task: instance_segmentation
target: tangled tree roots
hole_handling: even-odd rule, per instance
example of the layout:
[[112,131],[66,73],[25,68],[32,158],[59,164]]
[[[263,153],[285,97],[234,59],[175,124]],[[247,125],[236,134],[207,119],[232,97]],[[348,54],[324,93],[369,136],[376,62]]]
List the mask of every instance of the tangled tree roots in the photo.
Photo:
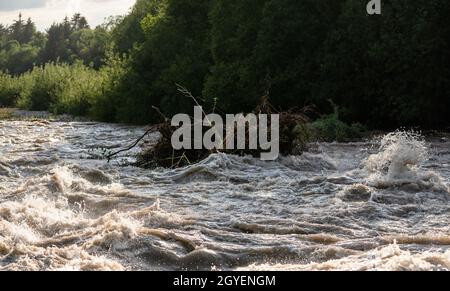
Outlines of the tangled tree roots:
[[[218,150],[174,150],[171,143],[172,136],[176,129],[170,125],[170,120],[163,116],[159,110],[158,111],[165,121],[155,128],[160,134],[159,140],[154,146],[144,149],[138,157],[137,165],[141,167],[148,168],[164,167],[165,168],[177,168],[182,167],[196,163],[206,158],[211,154],[219,152]],[[297,111],[285,112],[276,112],[273,107],[268,101],[268,97],[263,97],[259,105],[254,112],[256,115],[263,114],[280,114],[280,154],[284,155],[299,154],[304,150],[308,139],[306,125],[309,120],[307,115],[309,108]],[[220,152],[239,155],[251,155],[259,158],[262,151],[260,150],[221,150]]]
[[148,168],[164,167],[165,168],[176,168],[183,167],[202,160],[210,155],[212,152],[205,150],[174,150],[171,143],[171,138],[176,128],[171,127],[170,121],[167,120],[158,126],[158,130],[160,134],[159,141],[153,146],[145,150],[140,154],[138,156],[137,165],[141,167]]
[[[162,114],[158,108],[153,108],[159,113],[163,120],[161,124],[152,127],[129,147],[117,151],[106,156],[108,161],[122,153],[130,150],[135,147],[150,133],[159,131],[160,137],[156,144],[144,149],[138,156],[136,165],[145,168],[155,168],[159,167],[170,168],[179,168],[196,163],[206,158],[213,153],[221,152],[243,156],[248,155],[259,157],[263,151],[261,150],[248,150],[249,139],[249,129],[247,125],[246,130],[246,146],[247,150],[209,150],[205,149],[197,150],[174,150],[172,146],[171,140],[176,128],[171,126],[171,121]],[[280,154],[285,155],[295,155],[300,154],[304,151],[309,138],[309,132],[307,128],[308,119],[307,113],[312,110],[308,107],[297,111],[293,110],[288,112],[277,112],[269,102],[267,96],[261,98],[259,105],[253,113],[258,116],[262,114],[279,114]],[[237,139],[237,126],[235,126],[235,142]],[[272,136],[270,131],[267,136]],[[189,96],[195,100],[189,92]],[[226,136],[223,143],[226,144]],[[269,132],[271,127],[268,127]]]

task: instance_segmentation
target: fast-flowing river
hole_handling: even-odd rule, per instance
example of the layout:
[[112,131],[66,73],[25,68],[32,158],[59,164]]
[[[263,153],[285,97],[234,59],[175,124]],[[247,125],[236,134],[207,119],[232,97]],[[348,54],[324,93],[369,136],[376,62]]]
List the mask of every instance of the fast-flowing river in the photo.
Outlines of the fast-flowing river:
[[0,121],[0,270],[443,270],[450,269],[450,207],[449,198],[450,162],[450,139],[443,137],[423,141],[412,134],[398,132],[370,141],[358,143],[311,145],[310,151],[299,157],[284,157],[276,162],[263,162],[253,158],[216,154],[196,165],[176,170],[147,170],[129,166],[138,148],[109,163],[101,159],[102,148],[117,149],[128,144],[145,132],[143,128],[98,123],[19,121]]

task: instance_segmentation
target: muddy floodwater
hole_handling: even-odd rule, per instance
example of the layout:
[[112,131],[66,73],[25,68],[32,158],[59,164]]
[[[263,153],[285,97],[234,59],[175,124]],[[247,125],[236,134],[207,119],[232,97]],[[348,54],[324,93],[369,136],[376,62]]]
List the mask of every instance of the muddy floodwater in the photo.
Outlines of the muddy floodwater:
[[[157,169],[147,170],[130,166],[138,149],[127,153],[108,164],[102,157],[102,148],[117,149],[128,144],[145,132],[145,128],[85,122],[0,121],[0,270],[446,270],[450,269],[450,140],[444,136],[424,140],[412,133],[398,132],[361,143],[314,144],[301,156],[280,158],[277,162],[264,162],[254,158],[216,154],[197,164],[178,170]],[[147,138],[148,143],[158,136]]]

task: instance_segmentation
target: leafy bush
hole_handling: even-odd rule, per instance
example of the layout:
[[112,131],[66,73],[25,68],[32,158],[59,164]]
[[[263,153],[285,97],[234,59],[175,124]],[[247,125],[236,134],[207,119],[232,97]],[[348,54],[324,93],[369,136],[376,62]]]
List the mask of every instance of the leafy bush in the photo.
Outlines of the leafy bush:
[[119,87],[123,78],[128,75],[129,64],[128,63],[129,59],[125,56],[121,56],[108,53],[105,66],[97,73],[98,75],[97,92],[94,97],[91,98],[91,106],[89,116],[97,120],[112,122],[117,121],[117,108],[120,101],[123,98],[120,92]]
[[349,125],[339,119],[339,115],[335,112],[334,114],[328,115],[317,120],[309,125],[309,129],[311,136],[311,140],[318,141],[331,142],[335,141],[340,142],[350,141],[349,140],[361,138],[367,130],[362,124],[356,123]]
[[8,74],[0,72],[0,107],[10,106],[14,105],[20,91],[19,89],[17,80]]
[[17,77],[15,77],[5,74],[0,74],[0,101],[3,106],[17,106],[22,109],[29,110],[47,110],[57,114],[66,113],[77,115],[90,115],[93,104],[104,94],[106,84],[110,83],[106,71],[97,71],[80,63],[73,64],[75,65],[61,64],[50,64],[40,67],[36,67],[31,71]]

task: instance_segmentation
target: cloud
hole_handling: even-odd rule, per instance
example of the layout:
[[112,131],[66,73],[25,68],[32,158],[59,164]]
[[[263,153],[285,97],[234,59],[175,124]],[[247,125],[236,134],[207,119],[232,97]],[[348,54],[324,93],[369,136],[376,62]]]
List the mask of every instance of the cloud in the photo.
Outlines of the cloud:
[[11,11],[23,9],[28,9],[45,7],[47,0],[0,0],[0,11]]

